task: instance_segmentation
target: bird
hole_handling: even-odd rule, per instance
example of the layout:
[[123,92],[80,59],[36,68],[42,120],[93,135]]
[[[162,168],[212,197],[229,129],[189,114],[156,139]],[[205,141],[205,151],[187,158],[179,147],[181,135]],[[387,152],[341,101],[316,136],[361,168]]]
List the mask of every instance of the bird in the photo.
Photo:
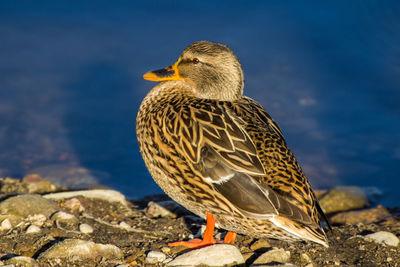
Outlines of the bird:
[[[234,243],[238,233],[257,238],[272,238],[289,242],[300,241],[310,241],[328,247],[328,241],[322,225],[324,219],[330,226],[306,177],[292,151],[288,148],[281,129],[261,105],[251,98],[243,95],[244,77],[242,67],[236,55],[227,45],[209,41],[197,41],[186,47],[173,65],[146,73],[142,76],[146,80],[159,82],[142,101],[136,119],[136,133],[140,152],[147,168],[153,178],[165,193],[182,206],[207,221],[203,239],[195,239],[170,243],[170,246],[184,246],[188,248],[197,248],[219,243]],[[213,235],[215,226],[228,231],[224,240],[216,240]]]

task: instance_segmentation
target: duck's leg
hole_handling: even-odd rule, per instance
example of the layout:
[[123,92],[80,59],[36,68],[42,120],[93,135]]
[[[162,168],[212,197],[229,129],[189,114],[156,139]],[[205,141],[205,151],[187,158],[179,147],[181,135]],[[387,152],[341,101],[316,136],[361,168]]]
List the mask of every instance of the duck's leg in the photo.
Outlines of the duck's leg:
[[[220,241],[216,241],[213,236],[213,234],[215,227],[215,219],[214,219],[212,214],[207,212],[206,215],[207,221],[206,228],[203,239],[194,239],[187,241],[182,241],[171,243],[169,243],[169,246],[182,246],[180,245],[190,248],[197,248],[206,246],[218,243],[220,243]],[[229,231],[224,240],[225,243],[233,243],[235,239],[237,234]]]
[[233,244],[237,236],[237,233],[235,232],[228,232],[225,237],[224,239],[224,243],[228,243]]

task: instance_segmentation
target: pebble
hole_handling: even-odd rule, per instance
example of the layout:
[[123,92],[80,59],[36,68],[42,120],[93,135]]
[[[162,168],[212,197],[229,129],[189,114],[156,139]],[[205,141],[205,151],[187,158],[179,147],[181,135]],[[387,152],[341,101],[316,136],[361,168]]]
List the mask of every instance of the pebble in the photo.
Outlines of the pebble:
[[145,211],[146,215],[151,218],[160,218],[158,217],[165,218],[174,218],[178,217],[172,212],[165,207],[156,202],[150,201]]
[[108,259],[119,259],[123,258],[123,253],[119,248],[114,245],[108,244],[103,244],[95,243],[91,241],[82,240],[78,239],[66,239],[52,246],[45,251],[40,254],[38,258],[39,260],[54,259],[78,260],[93,259],[98,257],[102,257]]
[[250,249],[254,251],[264,249],[264,251],[269,248],[271,247],[271,246],[267,240],[263,239],[259,239],[250,246]]
[[398,237],[392,233],[384,231],[380,231],[375,233],[369,234],[363,237],[367,240],[372,241],[373,241],[379,244],[382,244],[397,247],[399,243],[400,242]]
[[327,214],[341,211],[345,211],[363,208],[369,205],[367,197],[363,189],[359,187],[353,186],[338,186],[333,188],[320,199],[320,204],[325,213]]
[[99,199],[104,200],[110,202],[118,202],[126,206],[127,206],[127,202],[123,194],[117,191],[108,189],[96,189],[92,190],[86,190],[74,191],[55,193],[47,194],[43,196],[44,198],[58,200],[71,198],[79,196],[82,196],[91,199]]
[[41,214],[37,214],[26,217],[28,218],[25,219],[31,223],[29,224],[33,224],[40,227],[43,226],[47,219],[45,215]]
[[29,193],[47,193],[56,191],[57,187],[53,184],[46,180],[42,178],[37,174],[27,174],[22,180],[22,182],[25,182]]
[[31,234],[38,233],[42,230],[41,229],[39,226],[32,224],[34,225],[30,225],[26,230],[26,233]]
[[235,246],[227,244],[217,244],[193,250],[192,250],[177,257],[173,260],[168,263],[167,266],[193,266],[203,264],[201,265],[222,266],[229,266],[236,265],[244,263],[244,259],[239,250]]
[[167,257],[166,256],[163,252],[155,251],[150,251],[147,255],[146,259],[146,263],[151,264],[155,264],[160,262],[164,262],[165,261]]
[[264,253],[255,260],[253,264],[267,264],[273,262],[283,263],[287,263],[289,261],[290,257],[290,252],[285,250],[281,248],[272,248],[272,249]]
[[29,257],[23,256],[15,256],[5,261],[6,264],[13,266],[21,266],[28,267],[39,266],[38,262],[34,259]]
[[0,231],[6,231],[11,229],[12,227],[12,226],[11,222],[9,218],[7,218],[3,220],[0,225]]
[[301,260],[306,263],[311,263],[312,261],[310,257],[310,256],[305,253],[302,253],[300,256]]
[[124,229],[129,230],[133,229],[132,228],[129,224],[123,221],[119,223],[119,226]]
[[79,219],[72,214],[62,211],[58,211],[60,212],[57,212],[51,216],[51,219],[56,221],[60,226],[70,228],[72,229],[77,227],[79,223]]
[[79,225],[79,231],[85,234],[92,234],[94,231],[93,227],[88,224],[84,223],[83,223]]
[[378,222],[383,220],[386,218],[390,217],[391,215],[388,210],[380,205],[375,208],[358,211],[352,211],[342,212],[334,215],[330,218],[330,222],[334,224],[355,224],[359,223],[368,224]]
[[37,174],[44,178],[59,186],[65,187],[71,189],[76,189],[89,188],[98,185],[98,180],[105,181],[102,179],[107,179],[110,177],[107,173],[95,170],[85,168],[82,166],[78,166],[71,164],[53,164],[49,165],[43,166],[30,170],[29,173]]
[[74,198],[69,199],[64,202],[64,207],[68,209],[73,212],[81,212],[85,211],[85,209],[82,205],[79,199],[78,199],[74,197]]
[[17,216],[22,217],[21,219],[25,218],[31,215],[39,214],[43,214],[47,218],[52,214],[60,209],[58,205],[55,201],[47,199],[39,195],[31,194],[23,194],[25,195],[20,195],[8,198],[0,203],[0,214],[9,214]]

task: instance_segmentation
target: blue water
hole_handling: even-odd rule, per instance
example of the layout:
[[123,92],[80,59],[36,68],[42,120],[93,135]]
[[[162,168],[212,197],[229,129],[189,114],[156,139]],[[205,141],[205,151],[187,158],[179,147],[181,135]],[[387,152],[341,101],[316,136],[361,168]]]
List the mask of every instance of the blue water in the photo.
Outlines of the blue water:
[[175,61],[183,49],[194,40],[210,40],[225,43],[235,51],[242,63],[246,77],[245,94],[258,100],[281,126],[289,144],[315,188],[324,188],[341,184],[379,187],[384,193],[381,202],[390,205],[400,204],[398,189],[400,185],[400,7],[399,1],[308,1],[304,3],[297,1],[121,1],[21,1],[1,0],[0,5],[0,176],[21,177],[35,169],[45,166],[74,164],[104,174],[96,178],[98,183],[120,190],[132,198],[161,192],[146,170],[138,150],[135,133],[135,117],[141,101],[154,84],[140,79],[143,72],[169,65]]

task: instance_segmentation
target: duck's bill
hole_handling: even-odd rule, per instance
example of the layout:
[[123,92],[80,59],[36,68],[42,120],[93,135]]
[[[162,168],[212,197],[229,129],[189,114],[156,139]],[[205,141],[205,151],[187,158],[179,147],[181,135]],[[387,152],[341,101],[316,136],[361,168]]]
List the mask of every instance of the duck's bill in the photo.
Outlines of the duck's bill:
[[177,67],[177,63],[176,63],[171,66],[161,69],[149,72],[143,75],[143,79],[153,81],[159,81],[176,80],[180,80],[182,79],[180,75],[179,74]]

